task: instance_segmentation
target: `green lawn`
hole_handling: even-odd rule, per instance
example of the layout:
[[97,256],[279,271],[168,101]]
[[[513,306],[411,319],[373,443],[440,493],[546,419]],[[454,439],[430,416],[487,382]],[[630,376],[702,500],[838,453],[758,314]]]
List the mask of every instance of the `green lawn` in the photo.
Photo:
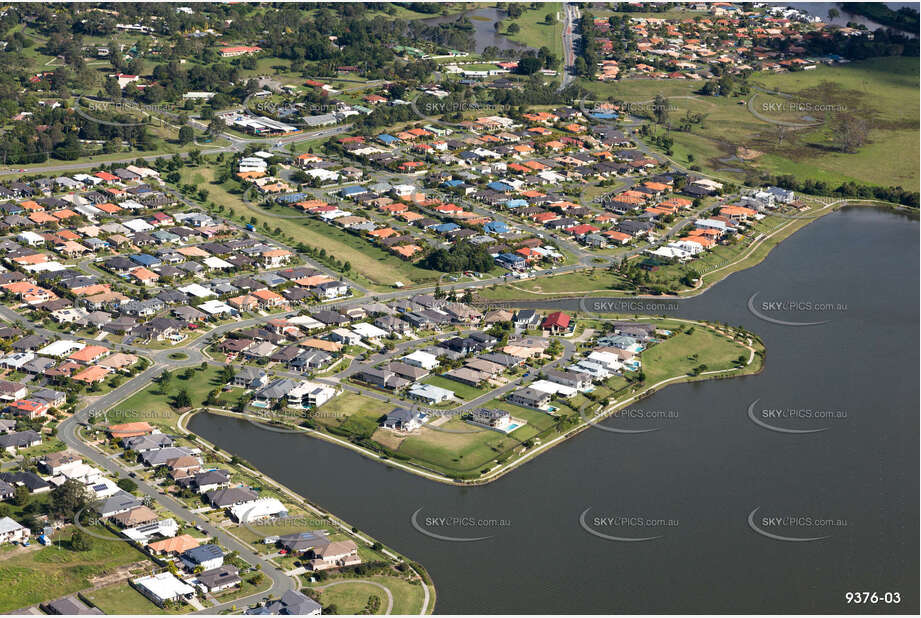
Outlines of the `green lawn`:
[[[522,5],[525,9],[522,15],[516,20],[503,20],[505,27],[503,32],[507,31],[508,24],[513,23],[519,25],[520,31],[515,34],[507,35],[510,39],[537,49],[544,47],[549,48],[554,57],[561,63],[563,58],[562,31],[562,3],[556,2],[540,3],[534,10],[528,5]],[[545,17],[549,13],[554,19],[552,24],[545,23]]]
[[72,526],[64,529],[57,534],[53,545],[6,558],[0,564],[0,613],[55,599],[89,587],[91,578],[105,574],[119,566],[145,560],[146,556],[127,543],[115,540],[115,536],[102,527],[92,528],[95,534],[111,537],[112,541],[89,537],[91,547],[86,551],[77,551],[70,549],[68,543],[73,530]]
[[[179,416],[172,404],[172,400],[180,390],[187,390],[193,407],[202,406],[208,393],[214,389],[219,389],[226,383],[220,378],[221,367],[210,365],[203,371],[196,368],[190,379],[181,378],[184,370],[175,371],[164,392],[160,384],[153,383],[116,405],[117,415],[110,416],[109,423],[124,423],[140,420],[164,427],[174,427]],[[230,408],[243,394],[242,389],[235,389],[228,392],[221,392],[220,396],[224,406]]]
[[[797,101],[817,105],[836,105],[867,120],[870,126],[869,140],[855,153],[842,153],[836,148],[830,126],[835,113],[815,112],[810,117],[827,123],[818,129],[786,130],[781,141],[777,126],[754,117],[746,104],[752,96],[706,97],[696,94],[702,83],[682,80],[625,79],[610,83],[579,81],[600,98],[612,97],[629,102],[645,102],[660,94],[670,98],[672,126],[687,112],[705,114],[705,120],[690,132],[672,131],[674,159],[686,165],[688,152],[695,155],[694,163],[709,173],[736,181],[744,180],[747,174],[762,171],[777,174],[792,174],[801,179],[823,180],[835,184],[848,181],[877,185],[900,185],[913,191],[919,188],[918,107],[916,102],[919,83],[917,58],[885,57],[834,66],[820,65],[816,70],[790,73],[755,73],[750,81],[769,89],[795,95]],[[744,161],[733,159],[741,146],[756,151],[755,159]],[[758,110],[762,104],[781,101],[770,95],[758,94],[754,104]],[[803,120],[803,114],[788,114],[775,114],[779,120]]]
[[467,401],[474,399],[487,393],[493,388],[487,384],[485,387],[477,387],[471,386],[441,375],[432,375],[423,379],[421,383],[428,384],[453,391],[458,398]]
[[388,601],[385,593],[377,587],[367,583],[359,582],[348,582],[331,586],[321,591],[319,602],[325,607],[335,605],[337,614],[358,614],[363,612],[370,597],[377,596],[380,602],[378,609],[374,614],[382,614],[386,610]]
[[679,332],[670,338],[653,346],[641,353],[641,358],[647,384],[651,385],[670,377],[683,375],[702,364],[706,364],[706,371],[722,370],[732,368],[741,354],[747,359],[750,353],[742,345],[701,326],[695,326],[692,334]]
[[437,279],[439,273],[414,266],[411,262],[406,262],[362,238],[308,216],[281,220],[272,215],[292,216],[300,214],[293,208],[275,206],[266,211],[254,204],[248,205],[243,200],[236,181],[214,184],[215,170],[210,167],[182,168],[183,183],[206,185],[210,193],[208,200],[232,210],[237,221],[248,223],[254,217],[259,228],[266,222],[273,231],[276,227],[283,227],[283,234],[292,238],[295,243],[303,243],[312,247],[325,249],[327,253],[344,262],[349,262],[351,266],[348,276],[360,283],[365,283],[380,290],[392,290],[395,282],[400,281],[408,286],[416,284],[433,284]]
[[[371,594],[375,594],[381,598],[381,610],[377,613],[382,613],[386,610],[388,601],[384,592],[377,587],[358,583],[342,583],[322,591],[320,595],[320,602],[325,607],[332,603],[336,604],[339,614],[354,614],[362,610]],[[395,599],[391,615],[417,615],[421,612],[424,593],[420,584],[407,581],[401,578],[387,575],[373,575],[360,578],[378,583],[388,588]],[[306,588],[310,589],[327,585],[329,580],[311,584],[305,576]]]
[[[518,441],[501,433],[476,427],[457,419],[452,419],[438,427],[441,431],[425,427],[412,435],[404,439],[398,450],[399,454],[409,458],[427,468],[438,470],[450,475],[478,476],[480,469],[490,461],[518,445]],[[464,433],[448,433],[450,430]]]
[[136,590],[127,582],[123,582],[83,593],[87,599],[106,614],[115,615],[147,614],[160,615],[179,612],[169,612],[159,607]]

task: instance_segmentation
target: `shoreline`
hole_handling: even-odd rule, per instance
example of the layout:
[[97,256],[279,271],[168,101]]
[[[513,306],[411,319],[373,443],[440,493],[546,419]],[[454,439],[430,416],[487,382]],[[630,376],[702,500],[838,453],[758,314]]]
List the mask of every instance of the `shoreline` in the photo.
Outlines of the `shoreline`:
[[[407,461],[398,460],[375,452],[353,443],[346,439],[307,427],[278,423],[257,415],[237,412],[220,408],[204,407],[188,411],[181,416],[178,423],[179,429],[201,438],[187,427],[187,419],[201,412],[245,420],[257,426],[275,426],[283,429],[280,433],[299,434],[320,439],[339,446],[343,446],[366,458],[435,482],[458,487],[484,486],[502,477],[555,446],[569,440],[598,422],[617,413],[628,405],[646,398],[670,385],[757,375],[763,370],[766,356],[766,348],[758,342],[749,339],[742,346],[749,350],[749,358],[744,366],[721,370],[705,371],[695,376],[687,373],[668,377],[610,404],[588,417],[580,412],[581,422],[564,433],[546,442],[526,450],[513,460],[490,469],[478,478],[467,480],[461,480]],[[706,328],[716,332],[722,332],[709,323],[681,318],[665,318],[657,316],[646,316],[641,319],[655,321],[668,320]],[[593,319],[607,320],[612,319],[634,321],[639,318],[629,317],[601,317]],[[754,371],[749,370],[754,364],[758,364]],[[212,445],[217,451],[222,450],[216,445]],[[206,444],[213,444],[202,438]]]
[[[249,473],[271,485],[297,504],[312,512],[319,517],[326,518],[345,533],[353,536],[370,546],[377,540],[326,509],[314,503],[269,475],[251,466],[247,460],[240,458],[240,463],[236,464]],[[396,562],[402,562],[414,573],[418,576],[423,590],[423,606],[419,615],[433,614],[437,599],[435,584],[427,570],[419,563],[381,543],[381,552]],[[183,412],[177,421],[177,428],[195,436],[195,441],[218,456],[228,461],[235,456],[211,441],[188,429],[186,424],[188,419],[202,411],[219,414],[219,412],[199,408]],[[246,417],[228,411],[223,416]]]
[[[544,292],[525,290],[512,284],[508,286],[530,296],[511,298],[485,298],[474,303],[479,306],[503,307],[512,306],[517,302],[579,300],[587,296],[602,298],[615,298],[671,300],[678,300],[692,298],[703,294],[733,274],[752,268],[764,261],[771,252],[785,240],[808,225],[828,215],[846,208],[875,208],[915,218],[921,217],[921,211],[897,204],[869,199],[842,199],[830,203],[816,211],[815,216],[806,216],[794,218],[753,243],[744,254],[734,261],[702,274],[699,280],[704,281],[708,275],[743,263],[752,258],[753,254],[764,246],[765,241],[773,238],[778,234],[782,234],[760,258],[750,264],[731,271],[708,283],[673,294],[641,294],[631,291],[608,289],[585,290],[574,292]],[[573,273],[554,274],[547,278],[565,277]],[[573,272],[581,272],[591,267],[587,267]]]

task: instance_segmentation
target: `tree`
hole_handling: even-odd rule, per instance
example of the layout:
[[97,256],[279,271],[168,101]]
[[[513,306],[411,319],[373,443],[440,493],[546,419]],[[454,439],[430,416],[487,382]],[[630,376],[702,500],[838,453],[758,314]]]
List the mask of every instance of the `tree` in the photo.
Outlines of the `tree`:
[[188,126],[184,126],[180,128],[178,136],[179,143],[183,145],[190,143],[194,140],[194,130]]
[[516,34],[520,32],[520,26],[516,23],[511,23],[508,27],[508,31],[507,29],[508,34]]
[[853,114],[840,114],[832,126],[833,133],[840,149],[844,152],[849,153],[856,152],[866,141],[869,131],[869,126],[867,120],[863,117]]
[[87,507],[88,499],[85,486],[75,479],[70,479],[51,491],[50,513],[58,518],[72,520],[76,514]]
[[122,478],[117,481],[116,485],[121,489],[129,493],[132,493],[137,490],[137,485],[132,479],[128,478]]
[[15,505],[23,507],[27,505],[30,501],[30,493],[27,487],[20,485],[15,488],[13,502]]
[[828,9],[828,17],[830,20],[834,20],[840,16],[840,11],[836,8],[833,7]]
[[555,16],[551,13],[549,13],[545,15],[545,19],[544,20],[545,24],[550,25],[554,24],[556,20]]
[[533,56],[525,56],[519,60],[517,71],[523,75],[532,75],[541,69],[543,65],[542,61],[540,59]]
[[182,408],[191,407],[192,403],[188,391],[185,389],[181,389],[174,398],[174,403],[175,407]]
[[78,528],[76,528],[73,532],[70,539],[70,548],[76,551],[88,551],[91,547],[91,541],[88,535]]

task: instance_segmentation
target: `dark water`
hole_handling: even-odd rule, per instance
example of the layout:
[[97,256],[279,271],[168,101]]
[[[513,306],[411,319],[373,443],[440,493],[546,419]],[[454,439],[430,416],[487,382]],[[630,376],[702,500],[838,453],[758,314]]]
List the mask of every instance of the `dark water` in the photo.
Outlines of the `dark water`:
[[[486,47],[494,46],[502,50],[514,49],[523,51],[531,48],[498,33],[495,28],[495,23],[508,18],[506,13],[493,7],[483,7],[463,13],[470,21],[474,29],[475,52],[482,53]],[[438,24],[456,21],[460,15],[451,15],[423,19],[428,24]],[[462,63],[463,58],[457,60]],[[507,29],[503,26],[502,30]]]
[[[669,387],[633,408],[677,412],[677,419],[637,421],[662,430],[628,436],[590,429],[490,485],[474,488],[448,487],[393,470],[319,440],[267,432],[241,421],[198,414],[191,429],[246,459],[287,485],[426,566],[437,584],[439,613],[872,612],[918,612],[918,585],[919,233],[918,222],[884,211],[857,209],[834,213],[795,233],[757,267],[735,274],[681,308],[680,315],[741,324],[762,336],[768,349],[766,369],[758,376]],[[760,299],[845,303],[848,309],[818,314],[782,313],[784,319],[831,319],[826,325],[796,328],[760,321],[747,310],[747,299],[757,291]],[[747,407],[757,398],[761,407],[842,410],[848,418],[823,421],[775,421],[786,427],[830,427],[822,433],[791,435],[764,430],[747,418]],[[780,542],[752,532],[746,518],[757,507],[761,516],[809,516],[839,520],[837,528],[771,527],[773,533],[795,537],[829,536],[816,542]],[[662,537],[648,542],[613,542],[586,533],[578,518],[589,507],[590,516],[632,516],[668,521],[667,527],[592,527],[611,536]],[[435,527],[426,525],[425,516],[469,516],[510,520],[509,527]],[[844,602],[847,591],[900,592],[901,605],[849,606]],[[435,533],[458,537],[495,536],[480,542],[445,542],[424,536],[411,526],[410,516],[421,507],[421,524]]]
[[[836,2],[769,2],[768,5],[790,7],[794,8],[820,18],[827,23],[842,26],[852,22],[866,26],[870,31],[888,27],[880,24],[861,15],[849,13],[847,2],[842,5]],[[919,10],[919,2],[887,2],[885,3],[892,11],[897,11],[904,7],[908,7]],[[839,10],[839,15],[833,19],[828,18],[828,11],[831,7]],[[908,32],[913,36],[917,36],[917,33]]]

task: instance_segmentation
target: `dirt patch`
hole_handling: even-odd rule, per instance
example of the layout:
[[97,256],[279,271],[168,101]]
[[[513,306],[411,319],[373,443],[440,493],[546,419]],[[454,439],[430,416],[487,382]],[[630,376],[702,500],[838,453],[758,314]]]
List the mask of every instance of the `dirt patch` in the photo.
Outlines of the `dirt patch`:
[[131,572],[136,570],[140,567],[145,567],[144,570],[151,566],[149,562],[143,561],[139,561],[131,564],[123,565],[111,571],[90,580],[91,590],[95,590],[104,587],[121,582],[135,576],[136,573]]
[[406,436],[387,430],[379,429],[372,435],[372,439],[383,446],[392,450],[398,450],[403,441],[405,440]]
[[759,151],[741,146],[738,146],[736,150],[736,156],[740,159],[746,161],[753,160],[758,158],[764,154]]

